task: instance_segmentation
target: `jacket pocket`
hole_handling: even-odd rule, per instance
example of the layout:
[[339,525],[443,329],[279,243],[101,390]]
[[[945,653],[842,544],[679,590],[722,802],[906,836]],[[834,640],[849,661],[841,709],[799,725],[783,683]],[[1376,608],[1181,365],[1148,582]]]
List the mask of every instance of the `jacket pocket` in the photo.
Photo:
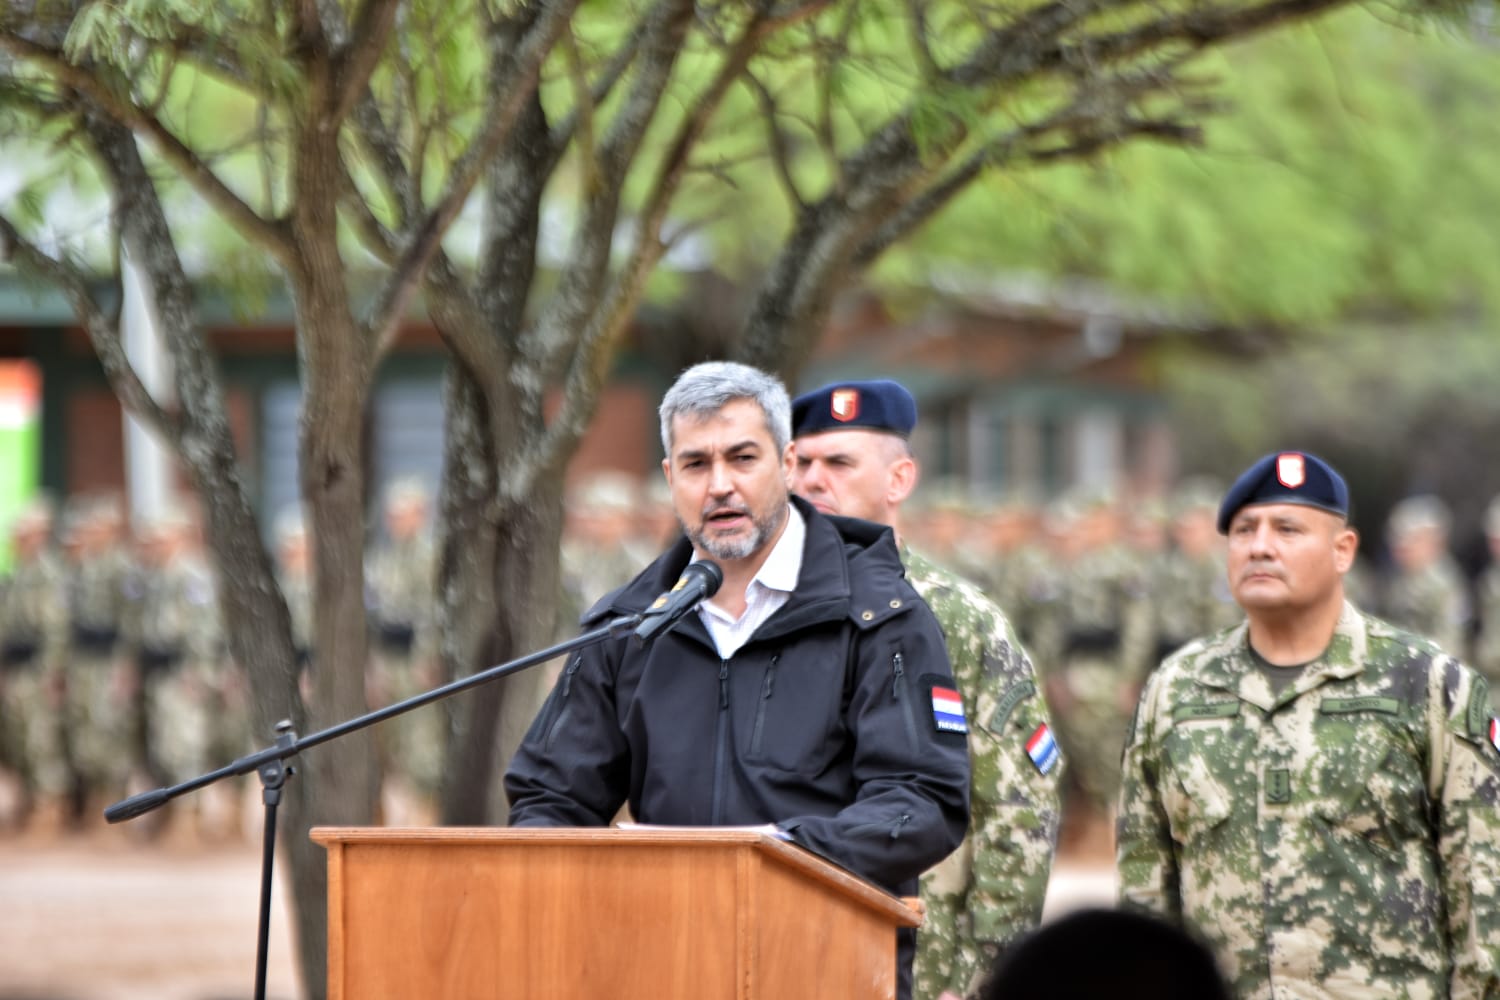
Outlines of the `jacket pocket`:
[[1161,779],[1161,796],[1175,842],[1187,844],[1210,834],[1223,824],[1233,812],[1236,776],[1244,774],[1246,734],[1232,717],[1177,721],[1165,738],[1165,767]]

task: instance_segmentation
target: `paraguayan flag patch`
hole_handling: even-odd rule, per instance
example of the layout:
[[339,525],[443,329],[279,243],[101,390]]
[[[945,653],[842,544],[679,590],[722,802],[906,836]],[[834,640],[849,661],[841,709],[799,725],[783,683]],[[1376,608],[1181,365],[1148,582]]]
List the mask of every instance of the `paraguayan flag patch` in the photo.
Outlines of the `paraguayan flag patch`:
[[954,689],[937,686],[932,686],[931,696],[935,728],[942,732],[967,733],[968,729],[964,715],[961,695]]
[[1500,720],[1492,716],[1488,724],[1488,736],[1490,741],[1495,748],[1500,752]]
[[1038,726],[1026,743],[1026,752],[1042,775],[1046,775],[1056,764],[1060,758],[1060,750],[1056,740],[1049,726],[1045,723]]

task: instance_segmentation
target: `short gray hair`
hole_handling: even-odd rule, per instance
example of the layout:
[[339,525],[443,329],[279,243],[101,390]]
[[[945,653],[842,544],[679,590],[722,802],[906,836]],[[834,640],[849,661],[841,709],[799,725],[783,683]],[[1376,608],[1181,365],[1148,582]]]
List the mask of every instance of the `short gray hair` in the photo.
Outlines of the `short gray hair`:
[[779,457],[791,440],[791,405],[787,391],[779,379],[751,366],[730,362],[705,362],[684,371],[665,395],[659,409],[661,437],[664,451],[670,457],[672,423],[679,416],[708,417],[718,412],[731,402],[744,399],[755,402],[761,410]]

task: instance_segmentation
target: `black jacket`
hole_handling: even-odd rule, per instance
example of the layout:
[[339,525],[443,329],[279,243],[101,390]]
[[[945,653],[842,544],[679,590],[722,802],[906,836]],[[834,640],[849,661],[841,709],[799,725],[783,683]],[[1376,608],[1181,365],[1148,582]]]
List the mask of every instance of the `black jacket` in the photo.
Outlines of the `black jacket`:
[[[968,819],[969,769],[965,736],[936,728],[931,688],[954,686],[942,635],[932,614],[905,579],[890,529],[854,519],[826,517],[794,498],[808,526],[797,590],[728,661],[722,660],[698,614],[691,612],[647,646],[630,634],[574,653],[505,776],[513,826],[599,826],[608,824],[625,801],[641,823],[690,826],[778,824],[794,841],[893,892],[912,891],[915,877],[950,853],[963,839]],[[684,538],[626,586],[601,600],[583,619],[589,628],[619,614],[639,613],[677,580],[693,553]]]

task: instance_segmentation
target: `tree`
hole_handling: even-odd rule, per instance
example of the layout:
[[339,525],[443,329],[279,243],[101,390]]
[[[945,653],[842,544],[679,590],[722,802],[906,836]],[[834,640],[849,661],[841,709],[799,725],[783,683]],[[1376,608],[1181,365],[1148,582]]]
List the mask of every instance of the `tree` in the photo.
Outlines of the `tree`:
[[[85,158],[110,196],[119,243],[151,275],[158,312],[177,363],[176,408],[151,398],[125,362],[109,297],[96,295],[79,260],[38,240],[35,202],[17,198],[0,224],[6,257],[67,291],[123,403],[174,445],[204,502],[233,655],[249,669],[259,731],[286,715],[304,732],[361,712],[367,627],[360,595],[366,470],[360,430],[374,370],[418,296],[451,354],[439,543],[443,664],[454,676],[537,647],[552,636],[562,474],[594,409],[615,348],[666,251],[696,238],[724,246],[741,227],[714,228],[720,217],[770,216],[784,228],[765,244],[734,247],[744,261],[763,267],[744,320],[741,357],[790,374],[807,358],[835,293],[987,171],[1081,159],[1130,141],[1197,142],[1213,90],[1189,71],[1201,50],[1338,6],[1343,0],[1063,0],[1013,5],[944,0],[765,0],[741,4],[584,0],[230,0],[205,6],[190,0],[18,0],[0,14],[0,97],[11,135],[36,137]],[[292,293],[304,392],[300,474],[314,542],[315,691],[305,706],[295,687],[287,616],[240,476],[181,250],[184,191],[229,227],[238,255],[260,257]],[[323,863],[304,835],[313,823],[367,823],[373,814],[368,739],[323,746],[291,785],[285,813],[304,975],[315,992],[324,980]],[[534,709],[536,678],[522,678],[465,699],[443,816],[452,823],[484,820],[499,718],[521,721]],[[561,267],[540,267],[543,209],[566,217],[571,236]],[[483,216],[478,250],[469,261],[449,231],[468,205]]]
[[1490,167],[1500,149],[1500,52],[1491,33],[1470,33],[1440,21],[1392,31],[1389,9],[1356,8],[1218,51],[1199,63],[1220,78],[1227,110],[1206,123],[1203,147],[1129,146],[1092,161],[1044,171],[993,173],[964,192],[941,221],[882,260],[879,277],[894,283],[1026,271],[1096,279],[1110,286],[1193,307],[1223,322],[1319,331],[1355,318],[1440,324],[1447,318],[1500,316],[1500,230],[1494,225],[1500,175]]

